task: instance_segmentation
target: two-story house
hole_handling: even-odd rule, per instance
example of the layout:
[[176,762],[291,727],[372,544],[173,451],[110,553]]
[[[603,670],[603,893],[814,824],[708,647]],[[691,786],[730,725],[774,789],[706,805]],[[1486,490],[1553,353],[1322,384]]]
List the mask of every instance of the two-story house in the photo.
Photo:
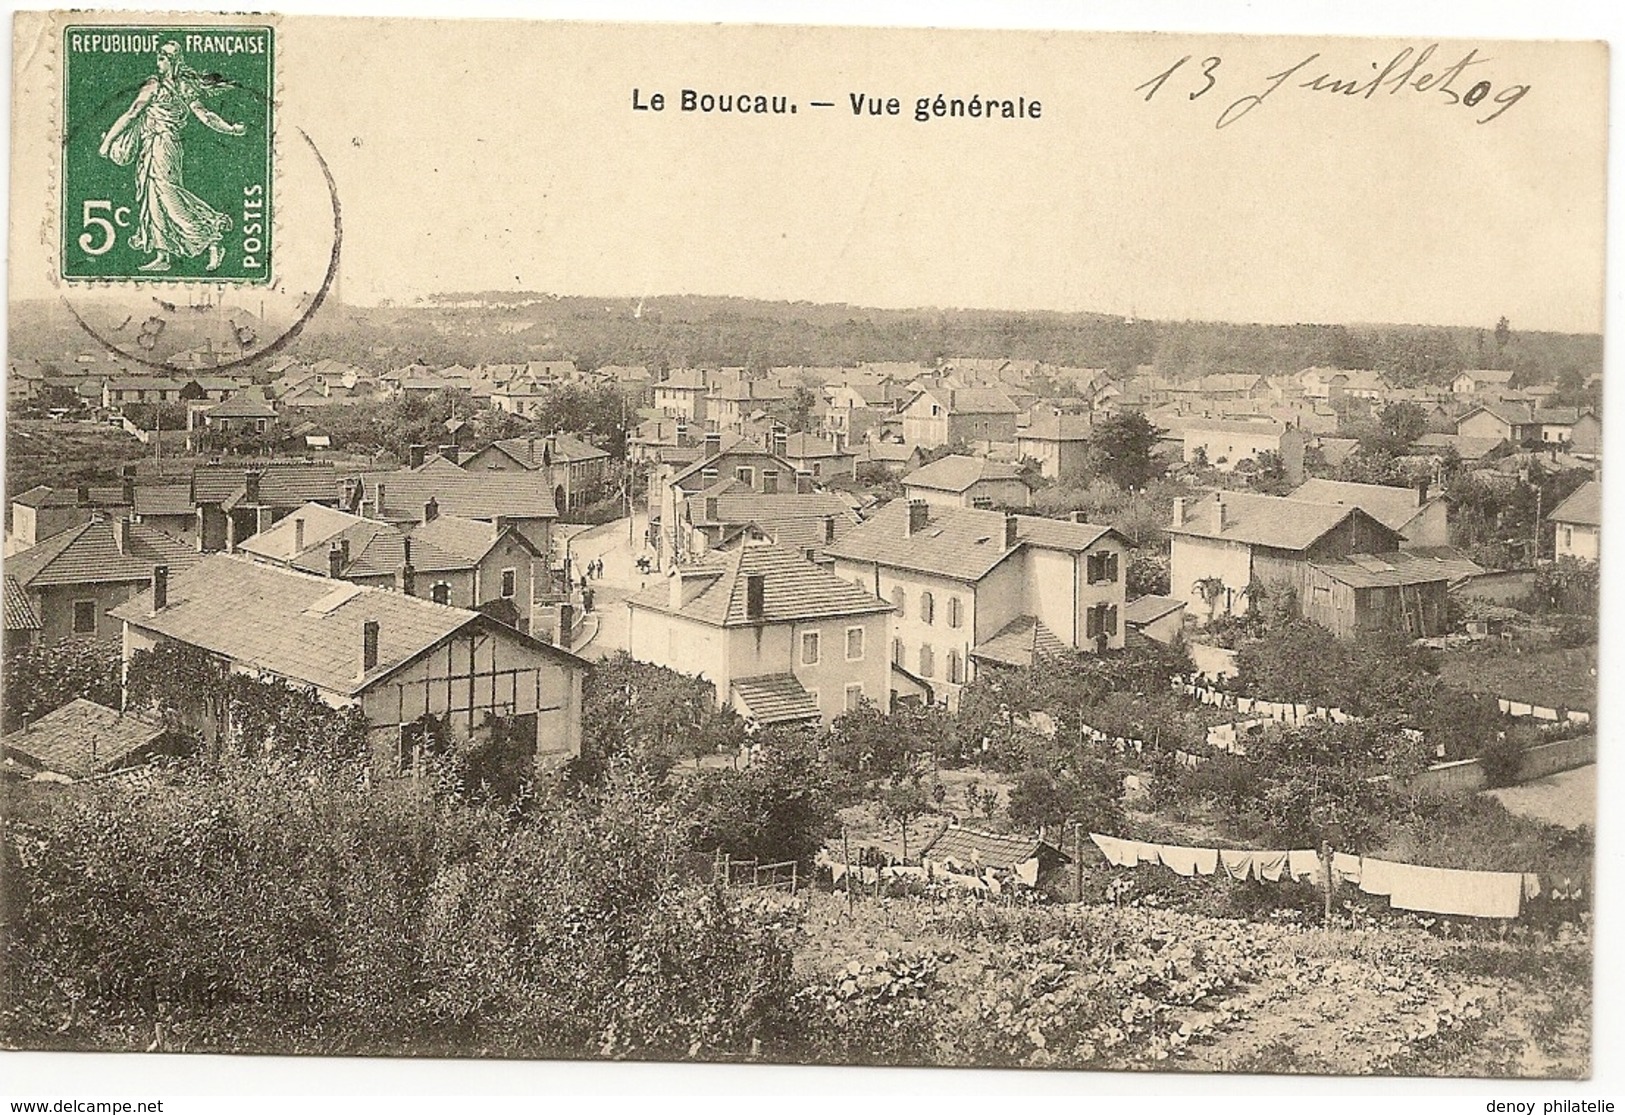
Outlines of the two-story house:
[[648,494],[651,539],[663,568],[690,556],[687,515],[683,512],[686,500],[716,486],[723,480],[737,481],[738,489],[747,489],[766,495],[810,491],[814,488],[810,474],[800,472],[780,453],[776,453],[759,442],[711,432],[706,433],[697,459],[686,463],[663,464],[651,473]]
[[1567,556],[1592,561],[1600,560],[1601,483],[1597,481],[1587,481],[1558,505],[1547,517],[1555,526],[1555,556],[1561,558]]
[[1314,502],[1357,506],[1401,535],[1401,549],[1449,546],[1446,504],[1441,495],[1428,499],[1426,482],[1408,488],[1311,478],[1289,493],[1289,498]]
[[901,411],[903,440],[928,450],[948,445],[969,445],[975,442],[1009,442],[1015,439],[1020,408],[1005,391],[995,388],[949,388],[933,386],[920,391]]
[[1173,597],[1187,601],[1192,613],[1206,620],[1220,614],[1242,615],[1257,603],[1257,594],[1294,593],[1301,614],[1347,639],[1366,631],[1396,631],[1417,637],[1438,635],[1445,631],[1448,582],[1475,567],[1418,552],[1400,552],[1401,535],[1358,506],[1218,490],[1210,500],[1175,499],[1171,526],[1170,580]]
[[502,471],[544,472],[554,495],[558,511],[562,514],[602,498],[604,483],[611,457],[607,451],[566,432],[538,437],[502,439],[491,443],[460,462],[461,468],[471,473]]
[[1126,540],[1106,526],[966,508],[933,506],[922,501],[895,500],[825,551],[835,560],[835,574],[893,603],[894,611],[891,656],[895,663],[932,685],[942,699],[956,706],[961,687],[976,677],[977,663],[1030,666],[1037,658],[1071,649],[1092,651],[1122,648]]
[[703,678],[714,685],[718,707],[730,707],[755,723],[828,722],[866,700],[889,709],[895,691],[915,696],[922,688],[903,675],[894,676],[887,650],[892,608],[889,603],[792,551],[761,542],[672,570],[663,583],[629,599],[628,644],[631,657]]
[[652,385],[653,407],[668,417],[681,419],[692,425],[703,426],[710,416],[706,400],[710,388],[708,373],[702,369],[673,369],[662,379]]
[[[233,673],[283,680],[313,690],[318,698],[336,708],[357,708],[365,718],[372,769],[381,775],[417,771],[432,731],[444,731],[454,742],[501,738],[522,748],[540,775],[581,754],[581,689],[587,663],[564,650],[541,643],[478,612],[216,553],[172,575],[164,568],[151,574],[151,587],[113,611],[122,626],[124,660],[165,643],[196,647]],[[183,712],[189,726],[211,738],[230,728],[199,694],[200,706]]]

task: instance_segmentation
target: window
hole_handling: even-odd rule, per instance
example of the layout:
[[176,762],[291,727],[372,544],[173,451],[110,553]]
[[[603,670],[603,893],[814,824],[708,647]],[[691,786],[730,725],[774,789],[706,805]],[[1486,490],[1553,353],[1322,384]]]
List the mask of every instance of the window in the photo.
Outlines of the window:
[[892,590],[891,597],[891,601],[896,612],[900,615],[906,615],[906,592],[901,586],[897,586]]
[[975,509],[980,509],[987,510],[993,508],[993,502],[990,497],[982,496],[972,497],[971,507]]
[[778,491],[778,470],[774,469],[765,469],[763,472],[763,492],[767,494],[776,494]]
[[95,635],[97,626],[97,605],[95,600],[78,600],[73,603],[73,633]]
[[934,668],[934,652],[932,647],[928,645],[922,645],[920,650],[919,669],[920,676],[926,678],[933,676]]
[[947,606],[947,620],[950,628],[959,628],[962,624],[962,600],[956,596],[948,597]]
[[934,623],[934,600],[933,595],[930,591],[926,591],[921,594],[919,614],[921,621],[928,625]]
[[847,661],[861,661],[864,657],[864,646],[865,632],[861,626],[854,626],[846,629],[846,637],[845,656]]
[[431,599],[434,603],[446,605],[450,605],[451,588],[448,582],[442,581],[433,584],[431,591]]
[[897,665],[901,667],[903,665],[904,653],[904,645],[901,638],[894,637],[892,644],[892,661]]
[[947,679],[950,683],[957,684],[964,682],[962,658],[957,650],[950,650],[947,656]]
[[814,477],[821,475],[821,463],[816,461],[812,463],[811,472]]
[[512,598],[516,595],[517,587],[517,572],[515,568],[504,568],[501,573],[501,594],[503,598]]
[[1573,527],[1565,525],[1563,528],[1563,540],[1565,548],[1572,548],[1573,544]]
[[801,665],[818,665],[820,650],[820,637],[818,632],[806,632],[802,634],[801,645]]
[[862,683],[851,683],[844,686],[844,706],[846,711],[852,711],[857,709],[864,697],[864,691]]
[[1110,552],[1089,553],[1086,558],[1087,579],[1090,584],[1105,582],[1117,582],[1119,569],[1119,558],[1117,554]]
[[1095,638],[1102,636],[1114,636],[1118,630],[1118,608],[1114,605],[1099,604],[1089,608],[1086,614],[1086,637]]
[[754,487],[754,468],[750,466],[738,466],[735,471],[735,475],[736,479],[748,486]]
[[414,772],[417,768],[419,759],[425,749],[427,738],[426,725],[422,719],[409,723],[400,725],[399,732],[397,765],[398,773],[407,774]]

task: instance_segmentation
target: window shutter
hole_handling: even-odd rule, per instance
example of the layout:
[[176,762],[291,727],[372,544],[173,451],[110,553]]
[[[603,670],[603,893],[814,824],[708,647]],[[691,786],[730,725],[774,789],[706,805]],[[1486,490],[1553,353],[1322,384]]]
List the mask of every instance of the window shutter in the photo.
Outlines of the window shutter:
[[1112,582],[1116,582],[1119,578],[1119,555],[1112,553],[1107,556],[1105,579]]
[[1101,610],[1099,606],[1092,606],[1086,612],[1086,637],[1093,638],[1099,635],[1101,623]]
[[1104,621],[1105,633],[1112,636],[1116,635],[1118,631],[1118,606],[1112,605],[1104,608]]

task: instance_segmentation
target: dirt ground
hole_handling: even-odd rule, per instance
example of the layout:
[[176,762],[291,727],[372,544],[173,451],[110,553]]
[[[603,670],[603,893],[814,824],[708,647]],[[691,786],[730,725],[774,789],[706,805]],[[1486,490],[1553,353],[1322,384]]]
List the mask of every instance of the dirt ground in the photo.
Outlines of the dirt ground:
[[1447,683],[1472,692],[1492,694],[1496,697],[1548,707],[1593,710],[1597,707],[1597,647],[1553,648],[1525,652],[1514,646],[1452,651],[1442,656],[1441,676]]
[[1529,818],[1574,829],[1583,825],[1595,828],[1597,812],[1596,764],[1591,764],[1580,768],[1562,772],[1513,787],[1486,791],[1510,811]]

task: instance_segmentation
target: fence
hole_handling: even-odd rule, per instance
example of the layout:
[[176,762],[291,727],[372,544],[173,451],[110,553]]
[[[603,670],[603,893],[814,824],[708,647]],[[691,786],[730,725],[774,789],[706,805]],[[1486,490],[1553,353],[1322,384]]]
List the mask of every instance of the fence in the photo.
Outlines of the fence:
[[795,861],[785,861],[765,864],[756,859],[736,860],[724,853],[718,852],[713,861],[713,881],[730,886],[739,886],[755,889],[785,890],[794,895],[800,887],[799,864]]

